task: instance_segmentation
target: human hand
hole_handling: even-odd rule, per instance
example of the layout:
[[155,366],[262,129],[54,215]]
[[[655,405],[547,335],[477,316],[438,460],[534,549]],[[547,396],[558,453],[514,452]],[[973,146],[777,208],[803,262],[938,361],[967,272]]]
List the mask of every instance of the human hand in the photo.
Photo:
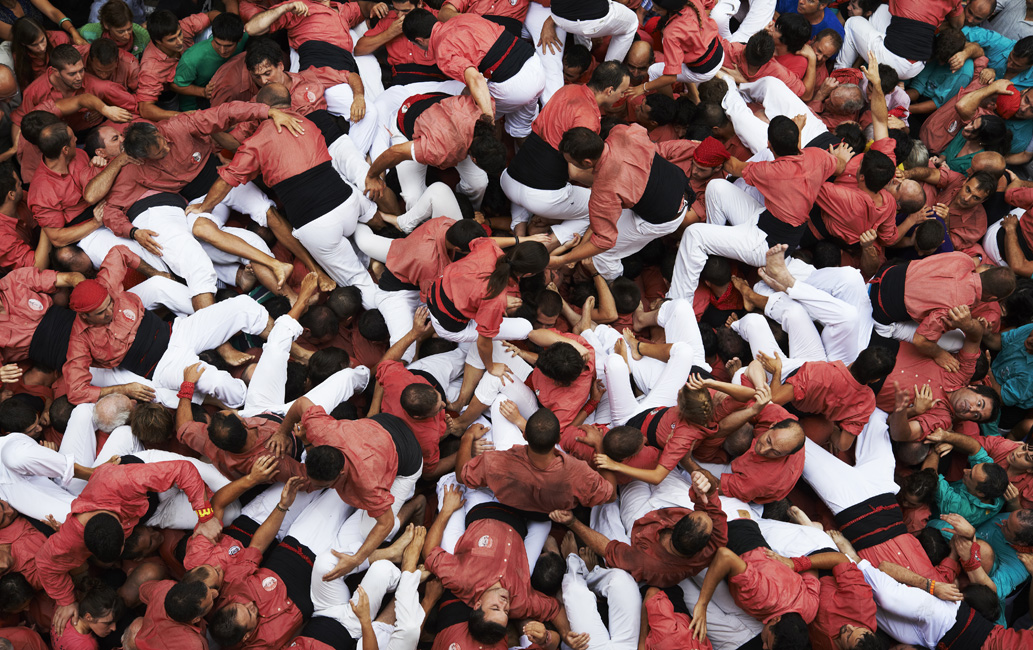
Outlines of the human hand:
[[365,181],[365,193],[368,198],[374,201],[376,201],[383,196],[386,190],[386,182],[379,176],[371,176],[367,175]]
[[587,650],[589,644],[590,638],[588,633],[576,633],[573,631],[569,631],[564,637],[565,643],[573,650]]
[[423,340],[433,334],[434,328],[429,316],[429,309],[422,304],[416,311],[414,315],[412,329],[418,340]]
[[756,387],[754,394],[754,408],[761,409],[771,402],[771,392],[770,385],[766,383]]
[[350,122],[358,122],[364,118],[366,111],[366,105],[364,95],[355,95],[350,108]]
[[74,626],[78,621],[78,608],[76,603],[57,607],[52,618],[53,629],[52,636],[61,637],[68,623],[70,620]]
[[288,510],[293,504],[296,498],[299,489],[302,484],[302,478],[299,476],[292,476],[287,481],[282,489],[279,503],[279,507],[284,510]]
[[[923,414],[933,407],[943,401],[940,399],[934,399],[932,388],[927,384],[922,386],[915,385],[915,390],[914,409],[917,415]],[[940,442],[944,441],[941,438]]]
[[348,554],[332,549],[330,551],[337,559],[337,563],[333,569],[322,577],[323,582],[329,582],[345,576],[349,574],[357,568],[362,562],[357,555]]
[[877,231],[874,229],[870,229],[860,234],[859,241],[861,247],[866,249],[874,246],[877,240]]
[[355,594],[349,602],[351,609],[360,622],[366,622],[370,621],[370,605],[368,595],[361,585],[356,588]]
[[942,600],[950,602],[958,602],[964,599],[962,593],[955,584],[946,582],[936,582],[934,588],[933,595]]
[[527,621],[523,627],[523,634],[529,638],[534,643],[544,647],[547,643],[548,639],[548,631],[543,623],[536,621]]
[[940,515],[940,519],[950,524],[950,527],[943,529],[947,532],[969,538],[974,538],[976,530],[962,515],[954,513],[946,514]]
[[502,384],[504,385],[510,381],[514,381],[514,377],[511,369],[506,365],[502,363],[493,363],[490,368],[487,369],[489,373],[502,379]]
[[707,475],[700,471],[694,471],[691,473],[692,487],[705,505],[709,502],[708,497],[716,488]]
[[706,621],[707,611],[706,604],[700,600],[695,605],[693,611],[692,620],[689,626],[693,633],[693,638],[701,642],[706,641],[707,629]]
[[142,402],[152,402],[155,397],[155,390],[149,386],[136,382],[127,384],[123,385],[121,392],[129,398]]
[[446,485],[443,491],[442,501],[439,509],[441,513],[449,516],[461,508],[465,505],[464,493],[461,487],[456,485]]
[[1007,231],[1013,232],[1017,229],[1019,221],[1016,215],[1008,214],[1002,221],[1002,227]]
[[941,348],[934,359],[937,365],[951,372],[956,372],[960,370],[960,363],[954,355]]
[[184,382],[192,383],[196,383],[204,373],[206,368],[203,362],[198,362],[186,367],[183,372],[183,378]]
[[283,128],[285,128],[296,137],[305,133],[302,121],[296,117],[278,109],[269,108],[269,118],[274,124],[278,133],[282,132]]
[[774,356],[770,356],[762,351],[759,351],[756,357],[765,371],[773,375],[782,371],[782,360],[779,352],[775,351]]
[[277,432],[270,437],[265,444],[266,450],[278,458],[291,454],[293,450],[293,444],[289,437],[285,434]]
[[576,437],[576,441],[587,445],[593,448],[596,453],[602,453],[602,448],[603,434],[596,426],[589,424],[584,424],[579,428],[586,433],[582,436]]
[[771,559],[779,562],[791,569],[793,569],[793,564],[792,560],[779,554],[775,552],[770,549],[765,549],[765,554],[768,559]]
[[985,67],[981,72],[979,78],[980,83],[985,86],[991,84],[996,78],[996,73],[993,67]]
[[551,16],[543,23],[540,38],[537,44],[543,55],[556,53],[561,54],[563,50],[564,44],[558,37],[554,22]]
[[861,71],[871,84],[881,88],[881,78],[878,67],[878,63],[873,51],[868,51],[868,66],[861,66]]
[[606,454],[599,453],[594,456],[594,462],[599,469],[609,470],[613,471],[617,470],[620,464],[613,460]]
[[704,390],[707,386],[706,380],[698,373],[693,373],[687,378],[686,384],[690,390]]
[[569,510],[554,510],[549,513],[549,518],[555,522],[564,525],[570,525],[574,520],[573,513]]
[[598,401],[602,399],[606,392],[605,385],[601,379],[594,380],[590,389],[590,400]]
[[158,233],[148,229],[138,229],[134,234],[134,239],[147,251],[157,256],[162,256],[162,246],[156,240]]
[[493,442],[485,437],[489,429],[482,425],[476,424],[471,426],[468,430],[473,432],[473,445],[472,456],[478,456],[489,451],[494,450]]
[[255,485],[259,485],[271,483],[279,462],[275,456],[269,455],[263,455],[255,459],[248,475],[249,480]]
[[217,543],[222,533],[222,525],[218,518],[212,517],[206,521],[199,523],[195,526],[193,535],[199,535],[205,537],[214,544]]
[[110,121],[118,123],[124,123],[130,121],[133,117],[131,113],[127,110],[118,106],[113,106],[105,105],[100,111],[101,114]]
[[22,377],[23,373],[22,369],[17,364],[11,363],[0,366],[0,382],[5,383],[13,383],[18,381]]
[[1020,494],[1018,487],[1013,483],[1009,483],[1003,495],[1004,499],[1008,502],[1018,503]]

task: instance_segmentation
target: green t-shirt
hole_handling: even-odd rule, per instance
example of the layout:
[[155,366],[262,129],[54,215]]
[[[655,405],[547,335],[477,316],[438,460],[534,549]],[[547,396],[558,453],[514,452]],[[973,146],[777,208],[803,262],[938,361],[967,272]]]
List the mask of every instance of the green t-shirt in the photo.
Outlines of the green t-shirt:
[[[134,40],[131,52],[138,60],[141,56],[146,46],[150,41],[150,37],[146,29],[140,25],[133,23],[133,30]],[[98,22],[84,25],[79,29],[80,35],[87,41],[91,43],[101,38],[103,31],[101,24]]]
[[[181,87],[207,85],[218,69],[228,60],[221,57],[212,46],[212,38],[194,44],[183,53],[177,66],[174,81],[175,85]],[[180,111],[187,111],[207,107],[209,103],[201,98],[185,95],[180,95]],[[231,57],[243,51],[248,37],[246,33],[234,51]]]

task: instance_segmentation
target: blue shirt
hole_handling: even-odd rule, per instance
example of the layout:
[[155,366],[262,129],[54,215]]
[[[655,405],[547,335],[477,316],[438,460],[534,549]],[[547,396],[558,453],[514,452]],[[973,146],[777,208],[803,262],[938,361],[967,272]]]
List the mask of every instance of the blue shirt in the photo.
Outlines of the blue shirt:
[[951,72],[949,65],[942,65],[935,61],[928,62],[922,72],[911,80],[910,87],[916,90],[923,96],[931,99],[938,108],[957,95],[959,91],[970,83],[974,75],[974,63],[971,59],[966,61],[961,69],[955,73]]
[[[843,23],[841,23],[835,10],[826,8],[821,23],[812,26],[811,38],[813,39],[823,30],[827,28],[831,28],[837,31],[841,36],[845,36],[845,31]],[[777,0],[775,9],[778,14],[791,13],[798,13],[798,4],[797,0]]]
[[[994,69],[998,79],[1004,78],[1007,71],[1007,58],[1017,42],[993,31],[978,27],[970,27],[966,26],[961,29],[969,41],[977,43],[983,48],[984,54],[989,60],[989,67]],[[1010,80],[1018,89],[1022,90],[1033,87],[1033,67],[1020,73]]]
[[1028,324],[1021,327],[1001,333],[1001,349],[992,364],[993,374],[1000,384],[1002,399],[1006,405],[1027,409],[1033,407],[1033,356],[1026,351],[1024,344],[1026,339],[1033,330],[1033,324]]
[[[999,513],[1005,502],[1002,496],[990,502],[984,502],[969,491],[961,480],[949,484],[943,476],[939,475],[938,480],[937,507],[940,514],[959,514],[976,528]],[[968,458],[969,466],[973,467],[983,463],[995,463],[982,447],[978,452]],[[940,529],[950,524],[937,518],[929,521],[929,526]]]

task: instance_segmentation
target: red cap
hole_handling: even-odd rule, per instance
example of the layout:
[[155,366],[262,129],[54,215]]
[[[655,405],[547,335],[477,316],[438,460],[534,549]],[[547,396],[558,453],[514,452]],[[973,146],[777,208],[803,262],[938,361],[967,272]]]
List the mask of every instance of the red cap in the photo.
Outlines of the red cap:
[[1012,95],[1001,94],[996,97],[996,111],[998,115],[1004,119],[1011,119],[1017,112],[1021,103],[1021,93],[1014,85],[1009,84],[1007,89],[1013,93]]
[[88,279],[81,282],[75,287],[71,293],[69,303],[69,307],[76,312],[81,313],[87,313],[95,310],[101,306],[109,294],[102,284],[96,280],[92,279]]
[[705,167],[718,167],[723,165],[731,156],[731,155],[723,144],[713,136],[708,136],[696,148],[693,155],[694,161],[698,164]]

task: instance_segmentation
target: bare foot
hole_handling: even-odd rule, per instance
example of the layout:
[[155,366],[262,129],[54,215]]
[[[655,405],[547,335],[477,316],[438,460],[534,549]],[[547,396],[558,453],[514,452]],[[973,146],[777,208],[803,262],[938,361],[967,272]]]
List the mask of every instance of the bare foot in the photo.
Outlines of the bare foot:
[[560,545],[560,553],[565,558],[572,554],[578,554],[578,549],[574,533],[572,531],[568,531],[563,538]]
[[236,286],[244,293],[249,293],[258,284],[258,280],[250,264],[240,267],[236,275]]
[[742,368],[743,364],[739,357],[734,357],[725,363],[725,367],[730,376],[732,376]]
[[239,367],[253,360],[253,355],[240,351],[235,348],[229,343],[225,343],[217,348],[217,351],[226,363],[233,367]]
[[580,319],[574,328],[574,333],[579,334],[584,331],[592,329],[592,322],[591,315],[596,303],[596,299],[595,296],[589,296],[584,303]]
[[732,276],[731,281],[736,290],[740,293],[743,299],[745,309],[750,312],[759,311],[763,311],[767,298],[756,293],[749,284],[744,279],[737,276]]
[[310,272],[303,278],[298,295],[299,299],[307,305],[305,306],[310,306],[318,301],[320,291],[319,284],[319,278],[318,274],[314,272]]
[[381,549],[385,554],[377,559],[387,559],[396,564],[401,562],[404,551],[414,539],[415,531],[415,525],[410,523],[405,529],[403,533],[386,549]]
[[616,341],[614,345],[614,353],[620,355],[624,360],[626,365],[630,365],[627,349],[628,347],[624,339],[622,338]]
[[727,327],[731,327],[733,323],[739,320],[739,316],[734,312],[729,314],[724,325]]
[[786,244],[779,244],[770,248],[766,254],[766,263],[764,269],[767,276],[787,288],[794,286],[795,280],[788,270],[785,263],[785,253],[788,248]]
[[758,268],[758,276],[772,289],[777,292],[785,292],[788,287],[769,274],[767,272],[764,268]]
[[638,360],[642,360],[642,355],[640,349],[640,343],[634,333],[630,328],[625,328],[623,332],[623,336],[628,345],[628,350],[632,356],[633,359]]
[[824,530],[820,523],[814,522],[799,508],[796,506],[791,506],[789,510],[789,517],[796,523],[803,526],[810,526],[818,529],[819,530]]
[[335,289],[338,284],[323,271],[316,271],[318,278],[320,291],[325,292],[329,292]]
[[579,555],[584,562],[588,571],[592,571],[598,564],[598,557],[592,549],[587,547],[581,547],[578,551]]
[[293,273],[294,269],[293,264],[285,263],[277,261],[271,269],[275,276],[277,284],[277,288],[282,289],[286,286],[288,280]]
[[839,550],[846,555],[853,561],[858,562],[860,559],[856,551],[852,545],[839,530],[833,529],[826,532],[834,542]]

